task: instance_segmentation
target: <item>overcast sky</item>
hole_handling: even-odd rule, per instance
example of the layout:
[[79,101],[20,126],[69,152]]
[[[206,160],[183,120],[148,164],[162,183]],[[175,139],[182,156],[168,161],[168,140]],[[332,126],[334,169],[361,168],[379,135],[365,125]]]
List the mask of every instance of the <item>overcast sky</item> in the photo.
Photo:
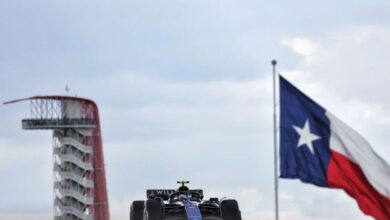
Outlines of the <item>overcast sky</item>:
[[[244,220],[273,220],[272,102],[271,59],[279,59],[278,71],[302,90],[362,134],[385,160],[390,161],[390,62],[390,1],[382,0],[311,1],[201,0],[133,1],[129,0],[95,1],[12,0],[0,2],[0,102],[35,95],[65,95],[65,86],[69,85],[71,94],[94,99],[100,108],[111,217],[115,220],[128,219],[129,207],[132,200],[145,198],[146,188],[174,188],[178,179],[190,179],[192,187],[205,189],[206,197],[230,197],[238,199]],[[0,107],[0,220],[40,219],[45,220],[52,219],[52,147],[50,131],[22,131],[20,119],[30,116],[28,102]],[[355,201],[341,191],[319,188],[293,180],[280,180],[280,210],[282,220],[343,220],[347,219],[368,220],[358,209]]]

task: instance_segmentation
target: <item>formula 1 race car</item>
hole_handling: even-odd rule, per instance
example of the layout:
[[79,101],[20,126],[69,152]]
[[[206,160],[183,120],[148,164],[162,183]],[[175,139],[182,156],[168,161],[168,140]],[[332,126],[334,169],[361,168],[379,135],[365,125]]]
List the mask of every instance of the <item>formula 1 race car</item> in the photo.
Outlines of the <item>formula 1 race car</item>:
[[242,220],[237,201],[232,199],[225,199],[211,198],[208,200],[203,200],[203,190],[190,190],[185,184],[190,183],[187,181],[178,181],[178,183],[182,185],[176,190],[171,189],[147,190],[147,201],[133,201],[133,202],[130,208],[130,220]]

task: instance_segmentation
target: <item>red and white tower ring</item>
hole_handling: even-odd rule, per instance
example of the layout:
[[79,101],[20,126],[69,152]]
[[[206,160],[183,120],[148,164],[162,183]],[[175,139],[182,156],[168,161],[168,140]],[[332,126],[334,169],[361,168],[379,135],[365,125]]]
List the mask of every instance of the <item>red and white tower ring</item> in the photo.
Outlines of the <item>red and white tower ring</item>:
[[24,101],[30,101],[30,118],[22,120],[22,128],[27,130],[36,129],[49,129],[53,130],[53,152],[54,164],[53,168],[54,176],[54,219],[63,220],[77,220],[81,219],[96,220],[109,220],[109,212],[108,199],[106,185],[103,149],[100,126],[98,108],[94,101],[83,98],[68,96],[35,96],[33,97],[15,100],[3,104],[9,104]]

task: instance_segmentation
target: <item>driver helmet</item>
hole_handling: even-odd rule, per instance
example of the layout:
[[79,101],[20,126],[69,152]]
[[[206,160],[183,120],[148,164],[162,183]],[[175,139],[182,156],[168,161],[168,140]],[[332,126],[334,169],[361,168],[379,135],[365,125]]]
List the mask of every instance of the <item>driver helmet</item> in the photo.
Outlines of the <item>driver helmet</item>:
[[180,186],[177,190],[178,192],[189,191],[189,188],[187,186],[183,185],[184,186]]

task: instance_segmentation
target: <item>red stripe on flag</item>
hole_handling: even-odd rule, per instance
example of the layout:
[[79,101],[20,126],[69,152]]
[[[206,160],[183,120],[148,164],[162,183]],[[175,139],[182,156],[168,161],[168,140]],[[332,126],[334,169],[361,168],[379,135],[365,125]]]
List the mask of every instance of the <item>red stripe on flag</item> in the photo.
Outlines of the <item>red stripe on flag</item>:
[[362,170],[358,165],[351,161],[346,157],[338,152],[332,151],[332,153],[327,173],[328,183],[330,187],[335,188],[341,188],[357,201],[359,207],[365,214],[373,216],[377,220],[390,220],[390,199],[378,193],[372,186],[368,181],[364,174]]

